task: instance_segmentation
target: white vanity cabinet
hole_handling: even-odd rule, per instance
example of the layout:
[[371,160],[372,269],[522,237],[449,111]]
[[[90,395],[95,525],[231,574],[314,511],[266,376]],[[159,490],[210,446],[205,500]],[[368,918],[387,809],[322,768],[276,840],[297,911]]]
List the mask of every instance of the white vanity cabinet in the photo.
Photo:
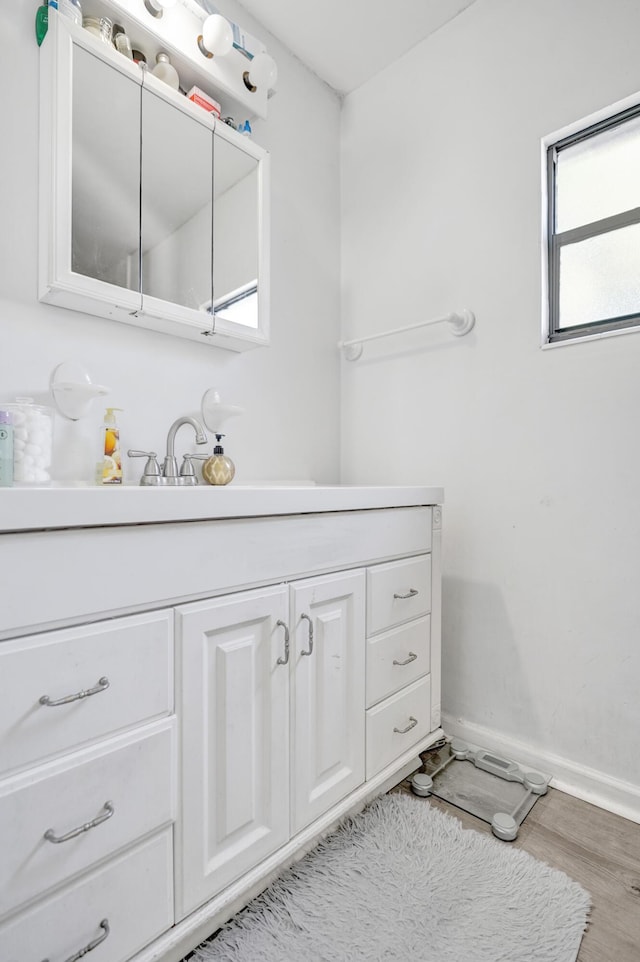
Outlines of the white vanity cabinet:
[[[0,956],[4,962],[66,962],[95,944],[95,958],[107,962],[177,962],[344,818],[419,766],[419,752],[440,738],[440,489],[339,489],[147,491],[127,488],[115,493],[89,488],[74,507],[81,526],[69,527],[67,499],[47,491],[49,528],[39,527],[38,491],[8,490],[0,508],[0,557],[5,595],[0,620],[0,836],[6,841],[0,869]],[[147,513],[141,523],[130,523],[142,503]]]

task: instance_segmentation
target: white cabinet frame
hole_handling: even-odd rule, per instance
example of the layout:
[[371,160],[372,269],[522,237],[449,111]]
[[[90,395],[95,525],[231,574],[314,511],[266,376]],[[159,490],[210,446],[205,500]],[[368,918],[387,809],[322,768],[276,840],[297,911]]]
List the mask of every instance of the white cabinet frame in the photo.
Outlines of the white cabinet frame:
[[[41,301],[155,331],[197,341],[202,344],[238,351],[269,345],[270,262],[270,156],[265,149],[233,130],[150,74],[62,16],[53,11],[49,17],[49,28],[40,52],[40,138],[39,187],[40,207],[38,293]],[[74,272],[72,268],[72,146],[73,46],[80,48],[125,76],[141,89],[145,87],[199,124],[209,129],[212,136],[228,142],[257,161],[258,325],[255,329],[218,317],[213,321],[212,315]]]

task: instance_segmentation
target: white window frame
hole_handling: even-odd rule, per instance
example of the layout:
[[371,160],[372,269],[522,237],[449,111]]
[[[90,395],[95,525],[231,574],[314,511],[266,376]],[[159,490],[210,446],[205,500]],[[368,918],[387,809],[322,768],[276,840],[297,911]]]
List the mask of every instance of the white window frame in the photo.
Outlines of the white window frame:
[[640,92],[629,97],[547,136],[542,139],[542,281],[542,349],[552,348],[640,331],[640,313],[601,321],[563,330],[557,329],[559,285],[557,268],[561,246],[568,242],[600,235],[630,224],[640,223],[640,208],[557,234],[552,230],[555,219],[555,173],[554,166],[557,152],[563,148],[640,115]]

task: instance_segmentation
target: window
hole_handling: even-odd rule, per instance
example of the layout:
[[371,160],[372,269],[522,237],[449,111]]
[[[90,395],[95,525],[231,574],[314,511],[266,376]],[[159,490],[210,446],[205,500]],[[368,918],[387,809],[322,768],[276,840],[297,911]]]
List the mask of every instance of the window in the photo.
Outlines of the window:
[[550,144],[547,149],[548,231],[548,344],[640,327],[640,109],[638,105],[598,121]]
[[258,287],[256,279],[213,303],[216,317],[220,316],[226,319],[247,327],[257,328],[258,306]]
[[[224,295],[213,302],[213,311],[216,318],[220,317],[228,321],[250,328],[258,328],[258,280],[253,280],[228,294]],[[210,301],[200,306],[200,310],[204,310],[208,313],[212,314],[212,305]]]

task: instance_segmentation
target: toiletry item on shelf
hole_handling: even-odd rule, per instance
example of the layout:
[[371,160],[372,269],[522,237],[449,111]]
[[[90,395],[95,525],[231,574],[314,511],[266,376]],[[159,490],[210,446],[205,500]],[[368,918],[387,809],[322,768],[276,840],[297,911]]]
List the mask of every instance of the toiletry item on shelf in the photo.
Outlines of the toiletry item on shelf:
[[104,434],[103,445],[104,457],[101,480],[101,484],[121,484],[123,478],[119,431],[114,412],[123,409],[108,407],[105,414],[103,429]]
[[14,402],[0,402],[0,409],[11,412],[13,425],[13,457],[14,461],[13,480],[18,483],[46,483],[50,481],[50,469],[52,453],[53,425],[54,411],[48,407],[34,404],[31,397],[17,397]]
[[112,35],[113,44],[120,53],[132,61],[133,58],[132,49],[130,39],[121,25],[113,24]]
[[82,24],[85,29],[105,43],[111,45],[112,39],[113,24],[110,18],[104,17],[84,17]]
[[13,485],[13,469],[14,459],[13,436],[13,427],[12,412],[5,410],[0,410],[0,487],[8,487]]
[[249,120],[245,120],[243,124],[238,124],[238,132],[245,136],[251,136],[252,131],[250,125]]
[[37,43],[39,47],[43,41],[48,29],[48,6],[45,1],[36,11],[35,28]]
[[210,485],[225,485],[231,482],[235,474],[235,467],[233,461],[224,454],[223,448],[219,443],[224,435],[216,433],[216,437],[217,443],[213,450],[213,454],[204,464],[202,470],[203,477]]
[[156,66],[152,69],[152,74],[175,90],[179,90],[179,77],[177,71],[171,64],[169,56],[164,52],[159,52],[156,56]]
[[82,26],[82,12],[79,0],[49,0],[49,6],[58,10],[59,13],[74,21],[78,26]]
[[147,69],[147,60],[146,56],[143,52],[139,50],[134,48],[132,52],[133,61],[139,65],[143,69]]
[[198,87],[194,85],[187,93],[187,98],[199,106],[212,113],[216,118],[220,118],[221,112],[221,105]]

